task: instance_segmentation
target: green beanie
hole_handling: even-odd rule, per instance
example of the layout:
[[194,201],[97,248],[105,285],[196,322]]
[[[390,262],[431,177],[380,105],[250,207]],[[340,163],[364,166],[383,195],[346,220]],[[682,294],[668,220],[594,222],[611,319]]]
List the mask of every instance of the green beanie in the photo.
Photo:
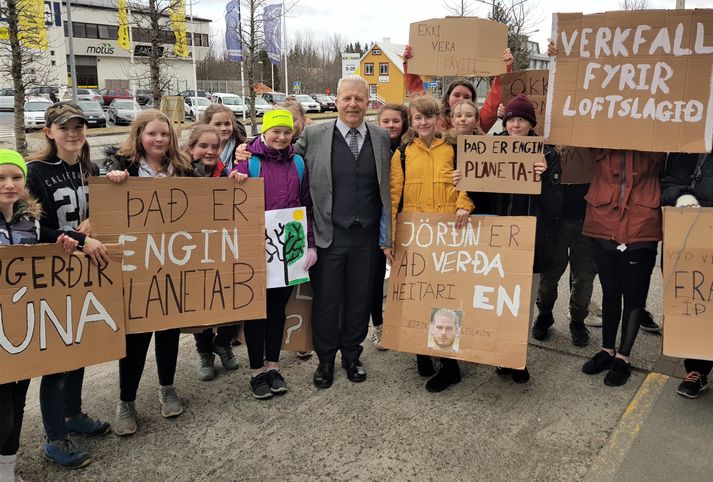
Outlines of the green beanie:
[[0,149],[0,165],[10,164],[15,165],[21,169],[25,177],[27,177],[27,165],[25,161],[21,155],[15,151],[8,149]]
[[269,111],[264,114],[261,133],[264,133],[271,128],[280,126],[283,127],[287,127],[292,130],[294,130],[293,117],[291,112],[281,109]]

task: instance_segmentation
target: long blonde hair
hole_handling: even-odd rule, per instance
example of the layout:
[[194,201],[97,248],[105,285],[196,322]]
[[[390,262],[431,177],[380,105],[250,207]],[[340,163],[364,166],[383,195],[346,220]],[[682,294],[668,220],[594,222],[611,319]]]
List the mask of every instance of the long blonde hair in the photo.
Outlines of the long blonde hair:
[[161,166],[163,170],[167,170],[170,165],[173,169],[176,176],[189,176],[192,172],[191,163],[187,156],[180,150],[176,133],[171,123],[166,115],[158,109],[148,109],[141,112],[134,120],[131,125],[131,129],[128,138],[120,145],[116,156],[128,158],[131,163],[137,163],[140,159],[145,157],[145,152],[141,140],[142,134],[147,124],[156,120],[166,122],[170,132],[168,148],[164,156],[161,161]]
[[[453,125],[452,118],[457,109],[466,106],[472,107],[475,111],[475,124],[472,135],[485,135],[480,126],[480,114],[477,105],[473,101],[466,99],[461,99],[452,106],[451,111],[451,119],[449,119],[450,124]],[[456,145],[457,141],[457,136],[459,135],[456,131],[454,127],[453,127],[444,134],[444,139],[447,143]]]

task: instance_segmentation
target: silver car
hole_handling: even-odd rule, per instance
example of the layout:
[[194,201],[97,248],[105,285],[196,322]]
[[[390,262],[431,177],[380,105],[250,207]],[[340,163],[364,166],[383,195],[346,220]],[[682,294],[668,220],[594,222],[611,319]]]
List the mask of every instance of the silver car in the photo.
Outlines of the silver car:
[[124,124],[129,125],[138,113],[142,110],[138,103],[130,99],[114,99],[109,106],[107,113],[108,119],[116,125]]
[[0,111],[14,111],[14,89],[0,89]]
[[26,101],[24,107],[25,111],[24,118],[24,125],[25,131],[44,128],[45,126],[45,113],[49,107],[54,104],[52,102],[43,98],[33,98],[33,99]]
[[307,95],[296,95],[296,99],[301,103],[306,113],[307,112],[314,112],[318,113],[322,111],[319,103],[312,98],[311,96]]
[[[91,89],[77,88],[77,101],[93,101],[103,103],[103,96],[97,92]],[[68,88],[64,95],[64,100],[72,100],[72,89]]]
[[256,96],[255,101],[255,115],[259,117],[264,115],[269,110],[273,109],[273,106],[266,101],[263,97]]

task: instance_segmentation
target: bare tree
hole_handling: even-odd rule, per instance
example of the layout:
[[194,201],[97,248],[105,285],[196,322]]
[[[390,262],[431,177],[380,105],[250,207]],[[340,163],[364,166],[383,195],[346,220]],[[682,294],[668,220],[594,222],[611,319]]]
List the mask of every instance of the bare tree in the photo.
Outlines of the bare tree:
[[537,3],[530,0],[494,0],[493,8],[491,13],[489,13],[488,18],[508,25],[508,45],[514,58],[513,66],[513,70],[524,70],[528,68],[529,64],[529,51],[527,43],[529,36],[536,31],[533,27],[542,21],[542,16],[537,14]]
[[443,2],[443,6],[450,16],[472,16],[475,12],[475,8],[471,4],[470,0],[447,0]]
[[650,0],[619,0],[619,6],[624,10],[644,10],[650,8]]
[[24,127],[24,106],[27,87],[58,83],[58,79],[53,78],[47,51],[35,49],[32,44],[36,42],[40,32],[29,32],[25,30],[20,31],[20,26],[29,24],[28,19],[35,14],[30,9],[29,2],[21,2],[17,0],[7,0],[0,4],[0,15],[8,20],[8,38],[0,41],[0,71],[5,78],[10,77],[12,81],[14,93],[14,131],[16,142],[16,149],[24,155],[27,151],[27,145]]

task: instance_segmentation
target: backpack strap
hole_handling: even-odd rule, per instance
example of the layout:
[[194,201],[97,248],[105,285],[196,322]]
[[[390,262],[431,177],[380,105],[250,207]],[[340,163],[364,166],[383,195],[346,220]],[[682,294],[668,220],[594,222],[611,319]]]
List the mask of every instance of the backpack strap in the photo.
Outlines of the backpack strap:
[[249,160],[249,177],[259,177],[261,170],[261,162],[259,156],[253,155]]
[[456,170],[457,168],[457,158],[458,148],[457,144],[453,144],[452,146],[453,150],[453,169]]
[[408,143],[402,144],[397,148],[400,153],[400,158],[404,182],[404,186],[402,186],[402,192],[397,211],[397,213],[403,210],[404,199],[404,195],[406,172],[405,166],[406,162],[406,149],[410,142]]
[[304,175],[305,168],[305,164],[303,159],[300,155],[296,154],[294,154],[293,159],[294,159],[294,163],[298,173],[299,178],[300,186],[301,187]]

